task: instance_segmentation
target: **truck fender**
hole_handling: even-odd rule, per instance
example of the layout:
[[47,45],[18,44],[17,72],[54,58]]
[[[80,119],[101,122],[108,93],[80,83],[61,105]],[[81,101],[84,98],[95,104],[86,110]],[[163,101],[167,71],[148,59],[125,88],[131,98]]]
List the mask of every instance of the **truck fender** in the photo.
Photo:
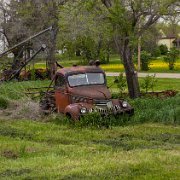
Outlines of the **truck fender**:
[[65,109],[64,113],[67,117],[68,116],[74,120],[79,120],[80,116],[80,105],[78,104],[72,104],[68,105]]

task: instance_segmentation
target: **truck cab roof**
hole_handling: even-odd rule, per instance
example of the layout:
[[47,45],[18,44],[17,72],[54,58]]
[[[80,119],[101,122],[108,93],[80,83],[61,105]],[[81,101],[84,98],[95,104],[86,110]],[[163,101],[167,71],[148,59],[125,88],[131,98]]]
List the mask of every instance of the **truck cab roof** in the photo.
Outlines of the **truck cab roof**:
[[61,74],[65,76],[72,75],[70,74],[88,73],[88,72],[95,73],[104,73],[104,72],[100,67],[96,66],[75,66],[66,68],[59,69],[56,73],[56,75]]

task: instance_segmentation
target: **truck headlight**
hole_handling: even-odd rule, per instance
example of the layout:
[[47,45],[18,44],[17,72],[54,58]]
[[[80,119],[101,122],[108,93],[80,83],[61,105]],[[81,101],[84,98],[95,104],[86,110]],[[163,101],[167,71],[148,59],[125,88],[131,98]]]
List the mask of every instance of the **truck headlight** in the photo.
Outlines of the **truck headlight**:
[[122,102],[122,107],[125,108],[129,107],[128,106],[128,103],[125,101]]
[[83,115],[84,114],[87,113],[87,109],[84,107],[82,107],[80,111]]

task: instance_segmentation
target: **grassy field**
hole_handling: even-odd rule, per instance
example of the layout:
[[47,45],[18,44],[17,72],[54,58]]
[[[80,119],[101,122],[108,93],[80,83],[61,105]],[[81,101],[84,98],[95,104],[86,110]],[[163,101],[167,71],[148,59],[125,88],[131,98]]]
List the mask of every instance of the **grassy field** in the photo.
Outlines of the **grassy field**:
[[[172,90],[175,90],[180,91],[180,79],[175,79],[161,78],[157,78],[157,83],[155,85],[154,91]],[[114,77],[107,77],[108,85],[109,86],[111,86],[111,90],[113,91],[117,91],[117,87],[116,84],[112,83],[114,82]],[[145,78],[139,78],[139,81],[140,87],[142,83],[143,83],[144,79]],[[127,92],[127,89],[126,90]]]
[[[4,180],[9,179],[139,179],[179,179],[180,173],[180,140],[180,93],[172,98],[158,99],[160,98],[141,98],[134,100],[129,100],[130,104],[135,108],[135,114],[132,118],[120,116],[116,119],[117,124],[110,124],[109,128],[103,127],[99,128],[92,126],[73,126],[66,121],[64,117],[54,114],[48,117],[40,116],[34,121],[30,119],[30,115],[35,114],[38,102],[31,105],[31,109],[28,110],[30,100],[25,94],[29,88],[48,86],[50,81],[38,81],[16,82],[4,83],[0,85],[0,179]],[[169,89],[180,90],[178,79],[158,79],[156,90],[164,90]],[[23,118],[19,119],[13,116],[10,110],[16,111],[23,114]],[[2,99],[7,99],[7,109],[1,109]],[[108,85],[112,84],[114,77],[108,77]],[[111,91],[117,93],[117,87],[113,84]],[[20,112],[18,105],[23,106]],[[19,104],[14,104],[14,101],[19,102]],[[140,83],[144,80],[141,77]]]
[[180,128],[177,126],[170,126],[159,124],[147,124],[119,127],[115,127],[112,129],[95,129],[85,128],[83,129],[71,128],[67,126],[59,125],[53,122],[34,122],[26,120],[22,121],[20,120],[6,121],[0,120],[0,179],[163,179],[178,179],[180,175],[179,170],[180,163],[179,146],[179,136]]

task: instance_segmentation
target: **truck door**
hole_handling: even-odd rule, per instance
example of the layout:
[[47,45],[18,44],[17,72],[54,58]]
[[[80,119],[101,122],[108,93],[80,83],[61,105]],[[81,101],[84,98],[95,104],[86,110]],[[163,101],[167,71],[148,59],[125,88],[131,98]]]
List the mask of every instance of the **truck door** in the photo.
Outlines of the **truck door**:
[[67,92],[67,88],[65,80],[65,77],[62,75],[58,74],[55,79],[55,95],[56,105],[58,112],[64,113],[64,111],[67,105],[69,105],[69,96]]

